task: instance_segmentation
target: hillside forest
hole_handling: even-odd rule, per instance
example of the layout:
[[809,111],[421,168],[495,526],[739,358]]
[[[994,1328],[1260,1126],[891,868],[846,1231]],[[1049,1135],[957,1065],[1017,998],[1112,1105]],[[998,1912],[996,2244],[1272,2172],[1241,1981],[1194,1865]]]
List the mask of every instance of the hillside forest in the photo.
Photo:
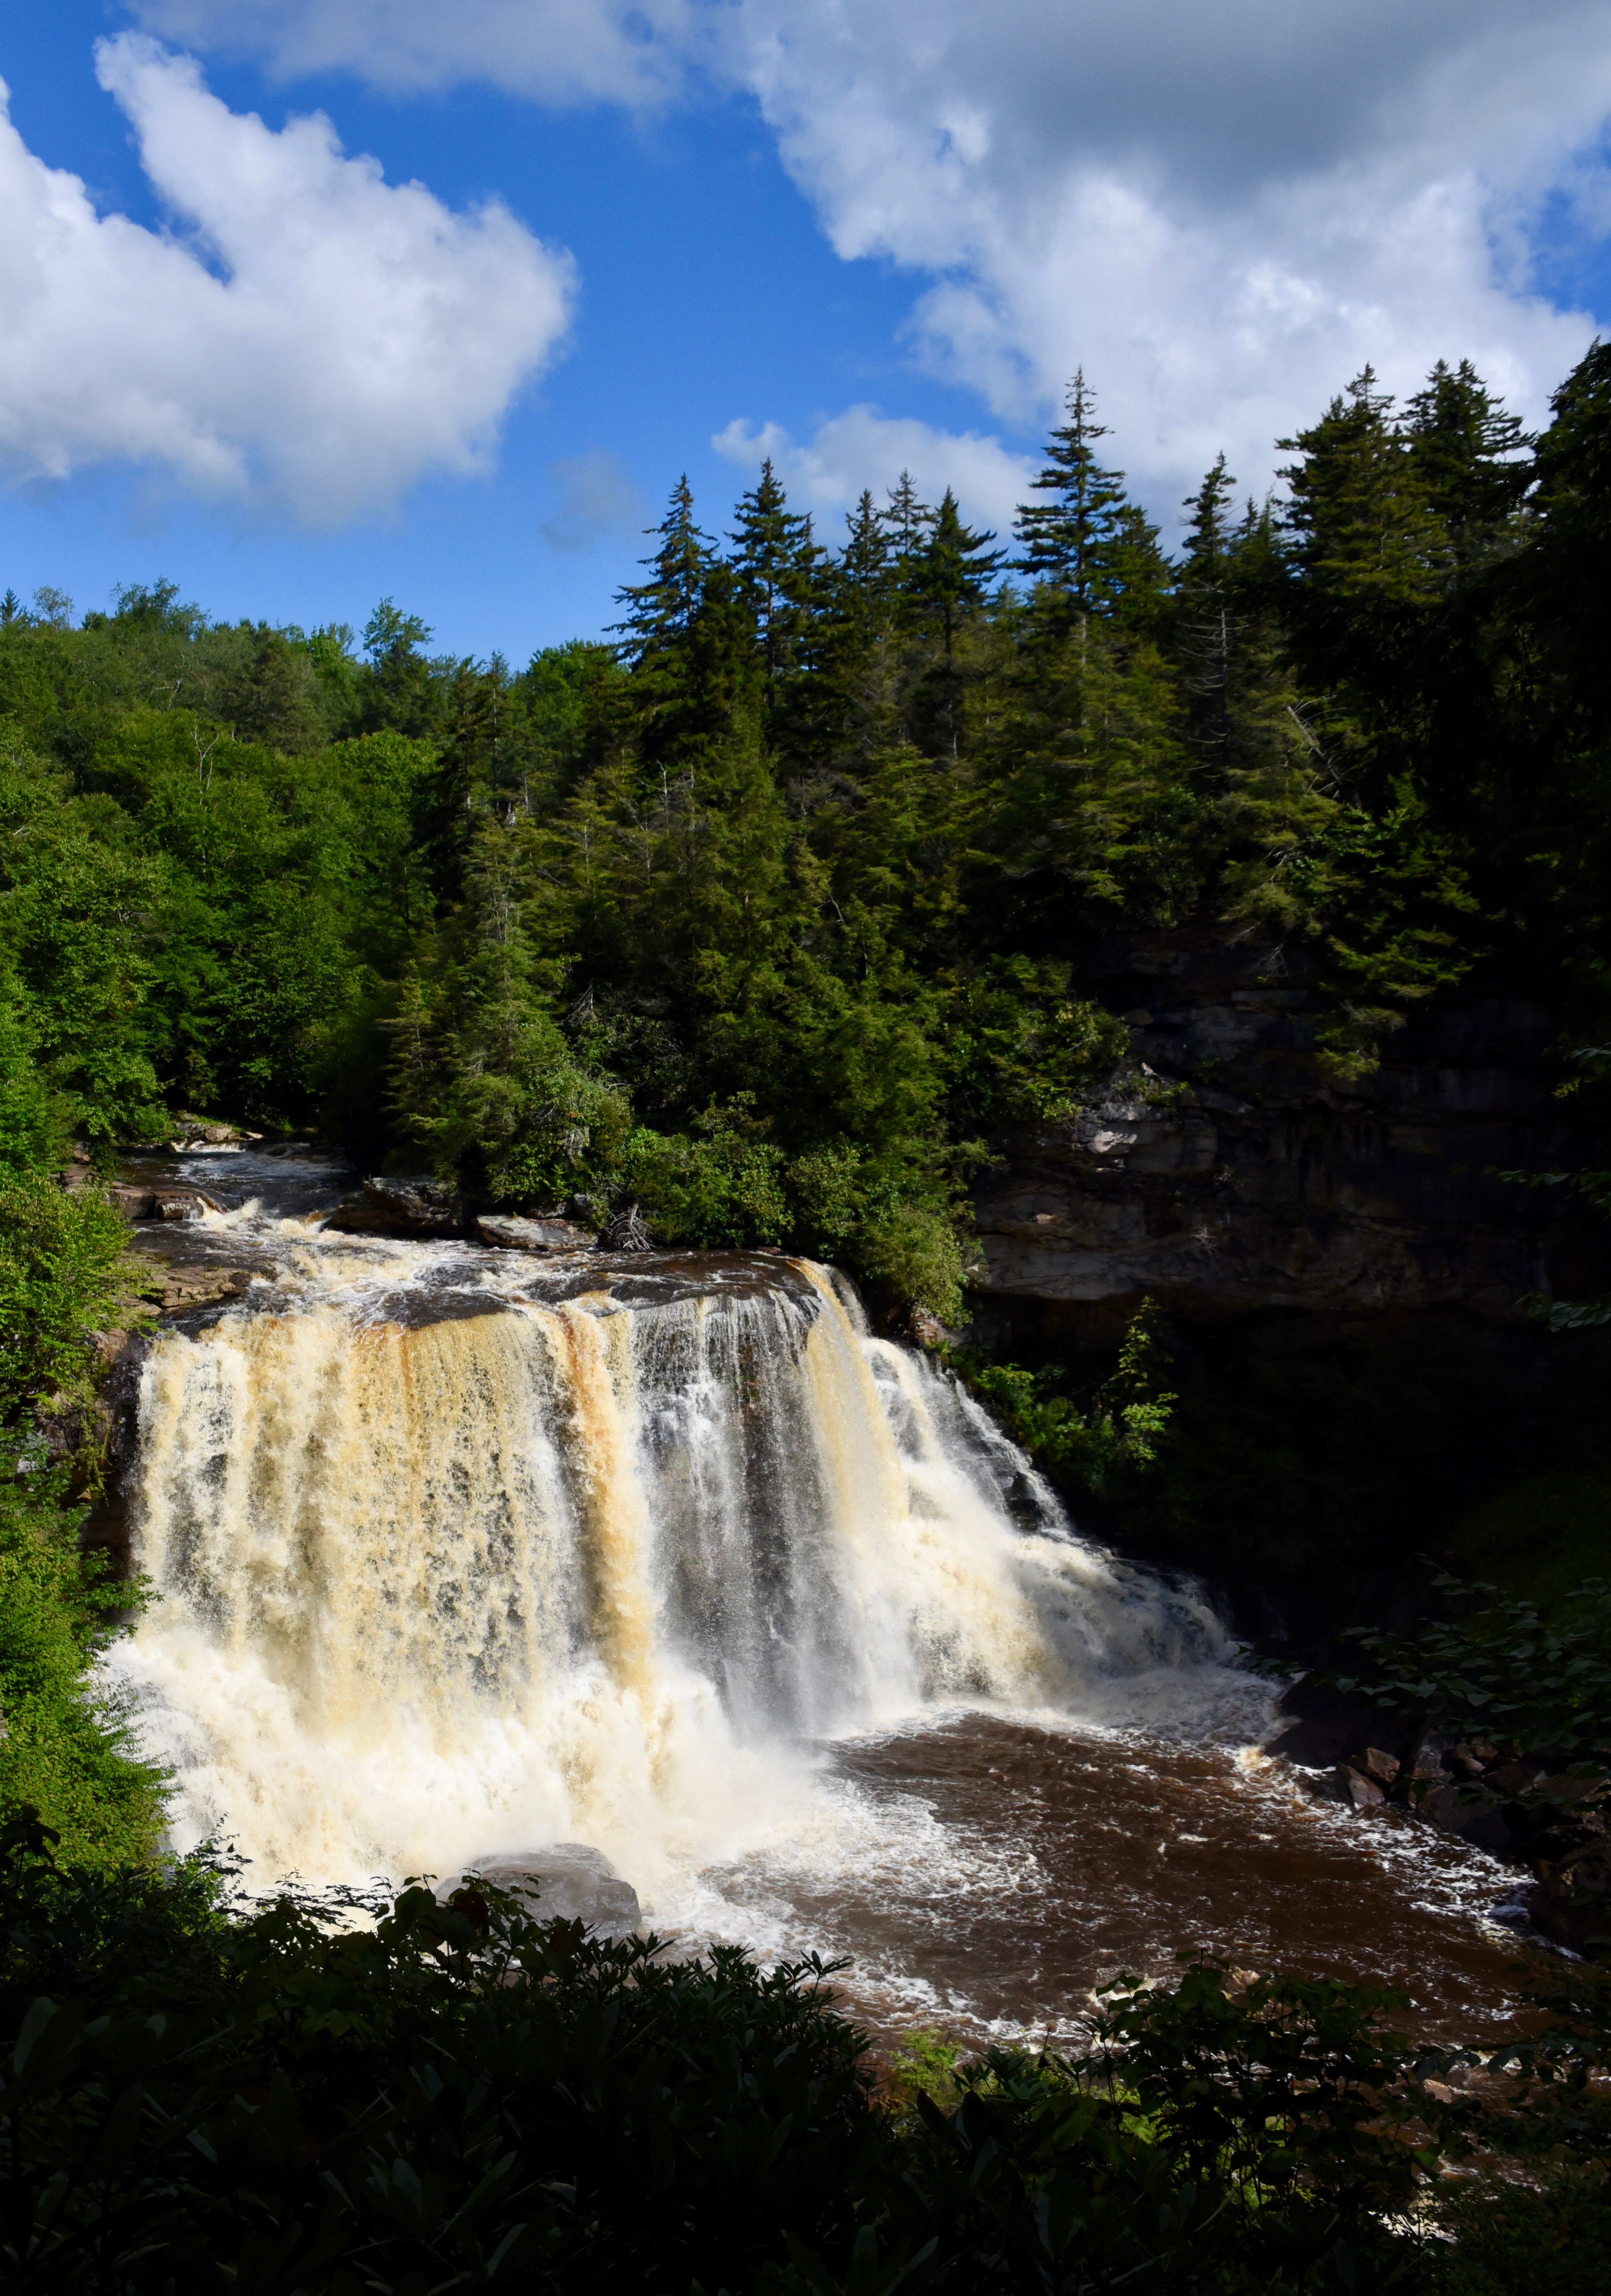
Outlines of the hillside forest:
[[14,1172],[50,1163],[70,1134],[94,1150],[164,1136],[178,1107],[338,1137],[367,1169],[436,1170],[499,1206],[639,1203],[658,1242],[797,1246],[954,1316],[967,1262],[967,1181],[1004,1126],[1057,1116],[1126,1059],[1124,1030],[1081,992],[1081,953],[1115,923],[1239,919],[1323,953],[1325,1061],[1339,1082],[1364,1073],[1416,1002],[1484,972],[1576,1001],[1589,1037],[1604,987],[1611,664],[1603,644],[1611,494],[1611,349],[1597,347],[1561,387],[1543,436],[1529,439],[1468,365],[1442,366],[1400,407],[1365,373],[1289,441],[1284,497],[1245,504],[1222,460],[1203,479],[1176,556],[1126,492],[1082,377],[1010,538],[971,531],[953,499],[863,498],[835,539],[791,510],[770,466],[714,537],[679,483],[613,639],[544,647],[524,667],[432,654],[429,629],[390,600],[353,632],[217,625],[158,581],[79,619],[55,593],[0,602],[0,1153]]
[[[958,1321],[970,1263],[968,1184],[1012,1128],[1057,1120],[1118,1075],[1144,1095],[1122,1021],[1081,990],[1084,955],[1116,925],[1228,922],[1319,956],[1321,1058],[1344,1091],[1422,1000],[1484,979],[1541,994],[1561,1014],[1563,1081],[1574,1047],[1603,1042],[1611,851],[1611,660],[1603,643],[1611,545],[1611,347],[1597,346],[1561,386],[1542,436],[1528,437],[1468,365],[1440,365],[1402,406],[1363,373],[1290,440],[1281,497],[1245,502],[1222,458],[1202,479],[1174,555],[1127,491],[1082,376],[1010,537],[969,529],[951,494],[926,505],[906,479],[822,538],[765,467],[717,536],[679,482],[612,636],[543,648],[524,666],[434,654],[423,623],[386,599],[362,631],[217,624],[158,580],[81,617],[55,592],[0,599],[0,1417],[6,1440],[6,1764],[24,1800],[37,1747],[55,1822],[118,1833],[118,1793],[154,1805],[78,1699],[77,1673],[127,1594],[97,1583],[68,1537],[86,1475],[39,1450],[36,1409],[82,1404],[94,1367],[84,1334],[129,1320],[116,1214],[53,1179],[71,1149],[107,1168],[119,1144],[168,1139],[182,1110],[336,1141],[364,1170],[446,1176],[476,1202],[605,1219],[633,1205],[658,1244],[789,1247],[848,1267],[874,1300]],[[1145,1458],[1165,1416],[1149,1326],[1133,1332],[1108,1422]],[[1029,1437],[1058,1430],[1023,1377],[982,1369],[980,1382]]]

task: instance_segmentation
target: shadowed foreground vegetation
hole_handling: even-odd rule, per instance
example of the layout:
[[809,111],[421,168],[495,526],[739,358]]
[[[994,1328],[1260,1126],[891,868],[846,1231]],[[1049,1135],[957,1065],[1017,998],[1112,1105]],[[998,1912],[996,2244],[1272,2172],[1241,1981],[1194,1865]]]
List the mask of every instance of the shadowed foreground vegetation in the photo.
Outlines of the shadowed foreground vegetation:
[[1470,2097],[1457,2052],[1425,2056],[1382,2022],[1403,2000],[1369,1988],[1276,1979],[1242,1984],[1212,1964],[1190,1964],[1173,1987],[1111,1994],[1086,2051],[1058,2057],[999,2049],[966,2064],[935,2048],[879,2087],[862,2035],[835,2010],[819,1963],[762,1971],[737,1948],[674,1961],[649,1940],[602,1941],[472,1880],[444,1904],[416,1884],[356,1927],[336,1908],[289,1898],[231,1907],[216,1866],[60,1871],[43,1831],[25,1819],[9,1830],[0,1910],[0,2251],[8,2288],[125,2294],[220,2289],[267,2296],[426,2296],[426,2291],[634,2289],[685,2296],[879,2296],[909,2292],[1337,2292],[1400,2289],[1513,2296],[1599,2285],[1611,2122],[1599,2085],[1611,2035],[1604,1988],[1560,1988],[1543,2031]]

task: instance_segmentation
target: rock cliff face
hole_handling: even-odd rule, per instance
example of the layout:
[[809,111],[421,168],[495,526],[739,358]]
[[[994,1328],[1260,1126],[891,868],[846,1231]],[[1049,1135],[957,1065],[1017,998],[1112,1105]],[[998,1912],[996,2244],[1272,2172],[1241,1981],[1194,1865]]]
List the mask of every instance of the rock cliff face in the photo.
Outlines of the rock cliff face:
[[982,1172],[975,1195],[986,1274],[977,1291],[983,1324],[1034,1301],[1054,1328],[1090,1325],[1094,1339],[1143,1293],[1194,1317],[1275,1307],[1352,1316],[1457,1307],[1487,1319],[1515,1320],[1525,1294],[1577,1296],[1605,1280],[1603,1236],[1560,1190],[1528,1190],[1492,1177],[1501,1170],[1544,1170],[1582,1160],[1591,1149],[1571,1107],[1554,1095],[1562,1074],[1560,1022],[1540,1004],[1486,996],[1438,1001],[1387,1038],[1384,1065],[1357,1086],[1336,1084],[1315,1056],[1315,982],[1265,941],[1193,930],[1125,937],[1101,948],[1080,984],[1125,1016],[1138,1067],[1134,1084],[1066,1122],[999,1142],[1002,1161]]

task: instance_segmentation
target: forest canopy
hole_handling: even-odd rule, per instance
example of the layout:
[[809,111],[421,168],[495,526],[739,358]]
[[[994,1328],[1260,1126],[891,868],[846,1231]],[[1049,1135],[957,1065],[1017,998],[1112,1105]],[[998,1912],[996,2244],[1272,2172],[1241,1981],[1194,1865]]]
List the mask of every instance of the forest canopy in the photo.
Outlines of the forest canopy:
[[679,482],[611,638],[542,648],[525,667],[433,653],[428,627],[388,599],[355,632],[217,624],[159,580],[79,619],[55,592],[0,601],[0,1163],[37,1168],[75,1135],[95,1149],[163,1137],[181,1107],[335,1137],[369,1168],[449,1175],[484,1202],[599,1217],[636,1201],[658,1242],[787,1245],[840,1259],[879,1286],[952,1313],[967,1266],[966,1180],[1004,1133],[1059,1117],[1128,1062],[1125,1029],[1081,991],[1084,958],[1115,927],[1214,921],[1308,950],[1322,981],[1321,1047],[1339,1091],[1368,1072],[1417,1001],[1484,972],[1594,999],[1605,975],[1611,665],[1603,640],[1611,504],[1611,348],[1597,345],[1560,388],[1543,434],[1530,438],[1468,365],[1442,365],[1401,406],[1366,371],[1290,440],[1282,496],[1243,502],[1223,458],[1203,477],[1174,554],[1127,490],[1081,375],[1010,538],[971,530],[951,494],[924,504],[906,478],[825,542],[766,466],[718,536]]

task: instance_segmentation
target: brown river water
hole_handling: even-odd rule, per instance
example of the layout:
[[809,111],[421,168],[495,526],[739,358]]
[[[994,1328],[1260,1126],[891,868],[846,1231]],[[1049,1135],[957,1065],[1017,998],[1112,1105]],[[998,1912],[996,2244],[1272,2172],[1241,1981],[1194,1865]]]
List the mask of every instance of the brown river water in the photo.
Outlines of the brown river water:
[[1517,1929],[1517,1873],[1395,1810],[1358,1815],[1317,1795],[1304,1774],[1255,1751],[1088,1733],[978,1714],[835,1746],[827,1770],[863,1856],[820,1857],[811,1840],[709,1874],[724,1906],[720,1929],[764,1938],[773,1950],[815,1948],[849,1964],[837,1980],[849,2010],[884,2043],[929,2026],[976,2045],[1026,2035],[1069,2039],[1090,2015],[1098,1989],[1125,1975],[1167,1978],[1177,1954],[1210,1953],[1246,1973],[1287,1972],[1397,1985],[1409,2001],[1392,2021],[1431,2039],[1492,2046],[1511,2030],[1525,1946]]

